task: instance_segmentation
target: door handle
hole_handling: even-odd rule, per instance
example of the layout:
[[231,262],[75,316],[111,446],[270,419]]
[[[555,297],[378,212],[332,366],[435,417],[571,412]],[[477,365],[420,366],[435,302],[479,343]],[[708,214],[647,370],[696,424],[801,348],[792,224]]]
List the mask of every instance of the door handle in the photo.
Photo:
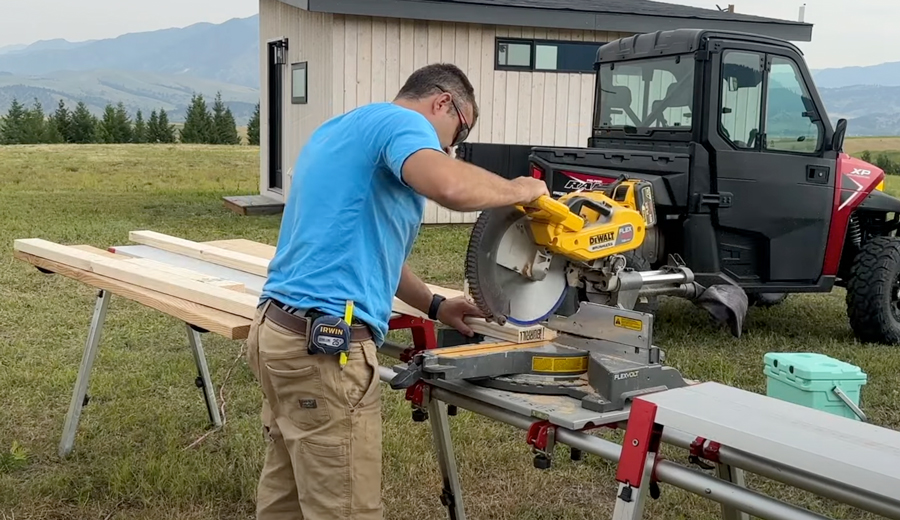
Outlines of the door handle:
[[830,168],[823,166],[808,165],[807,168],[806,178],[807,182],[822,184],[827,184],[830,176]]

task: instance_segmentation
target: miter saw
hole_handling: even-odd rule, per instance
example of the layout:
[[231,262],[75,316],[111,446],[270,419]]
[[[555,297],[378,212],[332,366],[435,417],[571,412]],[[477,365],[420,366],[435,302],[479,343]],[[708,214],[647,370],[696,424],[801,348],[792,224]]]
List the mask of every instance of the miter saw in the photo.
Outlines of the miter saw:
[[485,386],[525,393],[567,395],[581,400],[583,408],[603,412],[621,409],[631,396],[686,385],[679,372],[662,364],[665,355],[652,343],[653,315],[634,309],[641,296],[673,295],[691,299],[738,335],[747,309],[747,296],[738,285],[703,287],[695,282],[691,270],[676,256],[671,256],[668,265],[653,271],[638,271],[629,265],[629,255],[638,250],[657,221],[651,184],[623,176],[599,191],[569,193],[557,199],[544,196],[529,204],[483,211],[473,227],[466,258],[466,290],[489,321],[522,326],[540,324],[556,334],[554,338],[519,344],[501,342],[444,348],[418,353],[392,382],[394,388],[406,388],[421,378],[460,379]]

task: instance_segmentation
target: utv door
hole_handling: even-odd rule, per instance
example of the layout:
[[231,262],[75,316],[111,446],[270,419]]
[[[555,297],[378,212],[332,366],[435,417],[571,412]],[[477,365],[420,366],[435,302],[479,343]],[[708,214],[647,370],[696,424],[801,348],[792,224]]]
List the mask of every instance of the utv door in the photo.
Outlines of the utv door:
[[714,207],[717,242],[721,270],[748,288],[776,289],[818,284],[822,271],[834,197],[836,155],[826,143],[832,131],[819,108],[821,103],[800,57],[787,49],[750,44],[726,45],[713,57],[710,69],[710,100],[706,135],[712,149],[712,184],[719,197],[705,197]]

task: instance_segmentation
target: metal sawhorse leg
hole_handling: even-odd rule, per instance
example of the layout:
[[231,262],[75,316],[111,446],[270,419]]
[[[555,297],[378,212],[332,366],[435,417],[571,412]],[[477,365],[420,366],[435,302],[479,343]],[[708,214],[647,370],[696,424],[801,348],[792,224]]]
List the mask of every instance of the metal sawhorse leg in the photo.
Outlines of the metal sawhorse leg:
[[427,405],[428,418],[431,425],[433,440],[440,469],[442,475],[443,487],[440,499],[443,505],[447,507],[449,520],[465,520],[466,517],[463,504],[462,493],[457,466],[450,433],[448,407],[445,403],[430,397],[430,387],[426,385],[424,398]]
[[[97,353],[102,329],[108,309],[111,293],[105,290],[99,290],[79,371],[67,414],[62,438],[59,447],[59,454],[63,459],[70,454],[74,446],[75,435],[82,411],[88,400],[87,392],[91,370]],[[210,419],[215,427],[220,427],[222,423],[204,351],[202,345],[199,331],[190,325],[186,324],[189,341],[199,373],[197,384],[203,391]]]

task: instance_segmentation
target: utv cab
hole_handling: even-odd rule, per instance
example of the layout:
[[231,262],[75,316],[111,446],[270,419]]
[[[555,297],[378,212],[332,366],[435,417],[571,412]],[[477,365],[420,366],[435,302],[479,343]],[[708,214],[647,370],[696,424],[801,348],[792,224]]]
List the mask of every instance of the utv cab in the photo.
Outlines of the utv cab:
[[[800,50],[788,42],[758,35],[708,30],[671,30],[623,38],[603,45],[597,53],[593,124],[586,148],[502,145],[475,143],[460,146],[457,156],[508,177],[531,175],[544,179],[554,198],[575,190],[594,190],[624,175],[651,182],[658,218],[643,246],[628,261],[638,270],[658,268],[672,255],[680,255],[701,285],[738,284],[756,304],[777,303],[786,293],[829,292],[835,286],[846,287],[849,322],[859,340],[900,344],[900,239],[896,238],[900,200],[884,193],[884,171],[842,152],[847,120],[831,123]],[[500,156],[510,169],[496,168]]]

